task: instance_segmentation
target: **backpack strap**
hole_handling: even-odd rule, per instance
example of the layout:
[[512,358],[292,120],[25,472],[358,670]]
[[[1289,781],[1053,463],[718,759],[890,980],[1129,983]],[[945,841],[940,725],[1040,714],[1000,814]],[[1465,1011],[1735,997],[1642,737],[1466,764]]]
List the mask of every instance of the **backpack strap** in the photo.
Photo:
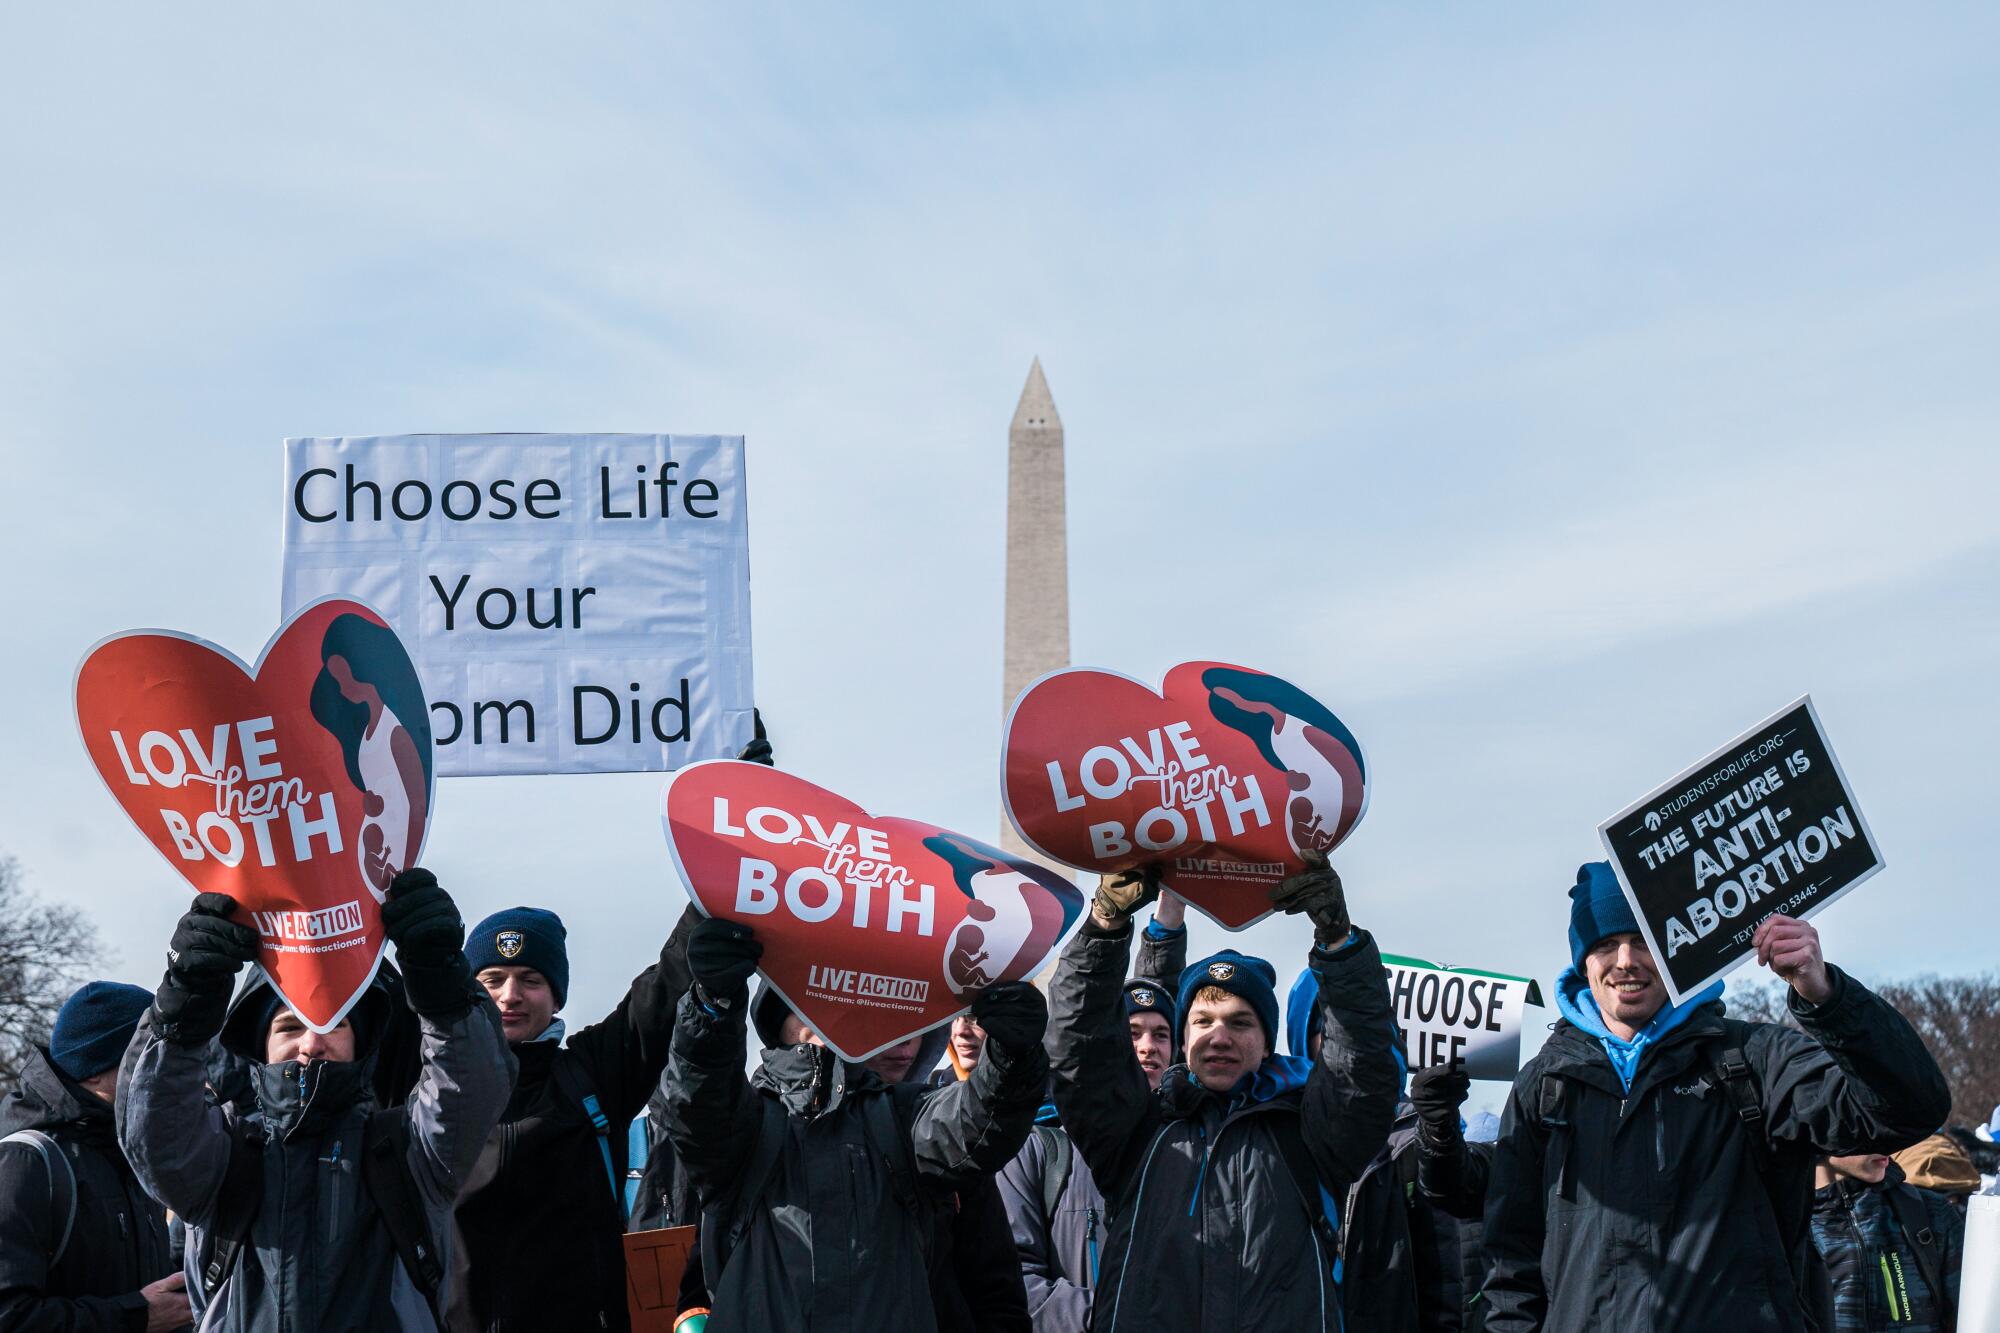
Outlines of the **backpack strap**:
[[705,1218],[698,1239],[703,1248],[702,1264],[711,1281],[718,1280],[729,1258],[746,1233],[781,1158],[789,1133],[786,1114],[775,1098],[753,1093],[760,1106],[761,1120],[749,1160],[739,1179],[727,1225],[721,1232]]
[[52,1137],[40,1130],[31,1128],[16,1131],[0,1139],[0,1144],[16,1143],[31,1147],[41,1158],[48,1177],[50,1213],[52,1222],[59,1218],[58,1237],[47,1261],[51,1269],[60,1263],[71,1237],[77,1211],[77,1184],[73,1168],[61,1145]]
[[1575,1185],[1571,1159],[1572,1124],[1569,1112],[1569,1086],[1567,1080],[1550,1073],[1543,1073],[1539,1079],[1537,1099],[1537,1118],[1549,1135],[1548,1155],[1552,1159],[1557,1182],[1557,1196],[1566,1201],[1575,1201]]
[[1724,1045],[1717,1051],[1711,1069],[1713,1080],[1724,1092],[1745,1134],[1751,1161],[1768,1195],[1772,1187],[1774,1165],[1772,1151],[1766,1131],[1766,1116],[1761,1103],[1761,1090],[1744,1051],[1744,1034],[1740,1027],[1731,1025]]
[[210,1224],[203,1230],[196,1271],[205,1302],[212,1302],[232,1273],[260,1210],[263,1175],[263,1137],[258,1127],[241,1119],[231,1124],[229,1154]]
[[407,1272],[436,1313],[444,1276],[428,1217],[404,1159],[409,1139],[409,1126],[401,1109],[374,1111],[364,1121],[361,1170],[362,1181]]
[[1904,1239],[1916,1255],[1925,1280],[1939,1309],[1949,1307],[1949,1294],[1942,1275],[1941,1255],[1942,1239],[1932,1224],[1921,1199],[1913,1187],[1902,1185],[1886,1191],[1893,1205]]
[[1055,1217],[1058,1203],[1066,1187],[1073,1166],[1073,1146],[1066,1133],[1053,1125],[1035,1125],[1033,1129],[1034,1135],[1041,1140],[1044,1151],[1043,1160],[1042,1197],[1044,1218],[1052,1224]]
[[566,1050],[558,1052],[552,1064],[552,1073],[558,1086],[570,1100],[582,1108],[593,1126],[613,1199],[623,1201],[623,1191],[616,1171],[610,1146],[610,1122],[602,1108],[594,1085],[578,1060]]

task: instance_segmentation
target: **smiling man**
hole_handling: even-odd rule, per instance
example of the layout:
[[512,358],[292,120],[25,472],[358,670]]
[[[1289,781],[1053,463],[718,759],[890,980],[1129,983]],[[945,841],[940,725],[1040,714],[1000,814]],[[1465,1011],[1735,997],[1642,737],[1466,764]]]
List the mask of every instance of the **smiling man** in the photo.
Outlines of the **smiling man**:
[[700,915],[689,905],[664,944],[658,959],[638,976],[616,1008],[601,1021],[568,1033],[558,1013],[567,999],[570,974],[566,928],[556,912],[521,906],[493,914],[474,927],[465,945],[478,981],[497,1006],[507,1042],[519,1062],[520,1074],[500,1125],[456,1212],[468,1255],[454,1299],[452,1330],[485,1333],[570,1328],[623,1330],[629,1326],[622,1246],[628,1126],[656,1089],[666,1062],[677,1003],[690,984],[685,943]]
[[1175,1007],[1187,1055],[1152,1086],[1135,1045],[1125,977],[1135,912],[1160,892],[1155,870],[1115,876],[1100,886],[1087,920],[1063,952],[1053,983],[1050,1049],[1056,1104],[1079,1154],[1102,1190],[1111,1217],[1101,1246],[1090,1326],[1095,1329],[1338,1329],[1341,1325],[1334,1269],[1338,1202],[1387,1137],[1399,1084],[1385,971],[1371,938],[1351,926],[1339,877],[1321,860],[1313,870],[1285,881],[1273,894],[1273,906],[1309,918],[1315,940],[1308,961],[1320,980],[1322,1042],[1316,1059],[1273,1054],[1279,1025],[1274,969],[1265,960],[1223,950],[1181,973]]
[[1831,1313],[1824,1271],[1812,1258],[1810,1193],[1816,1155],[1892,1152],[1931,1133],[1949,1112],[1950,1095],[1936,1064],[1910,1026],[1892,1007],[1822,958],[1814,927],[1776,914],[1756,927],[1756,959],[1791,986],[1790,1010],[1799,1027],[1726,1019],[1720,982],[1674,1006],[1608,862],[1583,865],[1570,892],[1572,966],[1557,982],[1561,1022],[1516,1080],[1492,1159],[1490,1181],[1473,1186],[1486,1197],[1488,1331],[1518,1333],[1615,1328],[1785,1330],[1829,1327]]

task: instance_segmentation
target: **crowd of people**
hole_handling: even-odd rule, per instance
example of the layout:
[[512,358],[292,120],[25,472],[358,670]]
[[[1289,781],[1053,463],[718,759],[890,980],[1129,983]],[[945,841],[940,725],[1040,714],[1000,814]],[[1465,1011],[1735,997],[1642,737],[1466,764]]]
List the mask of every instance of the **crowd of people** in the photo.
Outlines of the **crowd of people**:
[[1756,930],[1756,960],[1790,986],[1788,1023],[1729,1018],[1719,986],[1673,1005],[1607,864],[1585,865],[1570,892],[1570,967],[1556,987],[1560,1020],[1516,1080],[1495,1136],[1466,1130],[1462,1071],[1405,1069],[1379,954],[1332,868],[1319,862],[1277,889],[1273,906],[1310,924],[1313,943],[1283,1001],[1273,962],[1226,949],[1189,963],[1184,908],[1148,869],[1105,879],[1043,990],[1024,981],[988,985],[955,1023],[850,1064],[756,975],[762,945],[749,927],[687,911],[613,1012],[587,1027],[565,1029],[571,963],[558,914],[517,907],[465,928],[450,894],[421,868],[396,876],[382,912],[394,959],[331,1033],[313,1032],[253,970],[258,938],[227,896],[200,894],[176,927],[157,990],[98,980],[75,992],[0,1115],[0,1330],[480,1331],[628,1329],[623,1233],[669,1225],[699,1228],[678,1298],[677,1329],[736,1330],[1492,1330],[1951,1330],[1966,1196],[1982,1187],[1977,1164],[1944,1129],[1952,1098],[1935,1060],[1899,1013],[1823,956],[1812,925],[1776,915]]

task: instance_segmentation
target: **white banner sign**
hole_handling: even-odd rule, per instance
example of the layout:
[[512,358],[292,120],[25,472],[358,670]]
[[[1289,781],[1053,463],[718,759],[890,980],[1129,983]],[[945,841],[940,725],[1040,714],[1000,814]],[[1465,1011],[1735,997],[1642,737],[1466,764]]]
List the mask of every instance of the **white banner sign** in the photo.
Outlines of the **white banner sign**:
[[752,735],[752,673],[744,451],[740,436],[498,434],[291,439],[286,442],[283,614],[330,594],[362,600],[386,617],[412,654],[429,700],[439,776],[662,770],[736,753]]
[[1523,1007],[1543,1004],[1538,984],[1530,979],[1466,968],[1444,967],[1418,959],[1383,954],[1394,1014],[1404,1040],[1408,1067],[1411,1071],[1449,1065],[1464,1069],[1471,1078],[1510,1080],[1519,1070]]

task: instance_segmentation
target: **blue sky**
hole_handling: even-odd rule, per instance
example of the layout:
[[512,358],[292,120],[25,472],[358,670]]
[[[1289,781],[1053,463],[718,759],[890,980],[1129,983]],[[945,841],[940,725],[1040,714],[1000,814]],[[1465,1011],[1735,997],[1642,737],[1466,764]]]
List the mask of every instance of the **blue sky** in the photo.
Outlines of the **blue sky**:
[[[878,809],[990,834],[996,827],[1005,427],[1031,357],[1040,354],[1067,427],[1074,659],[1143,676],[1212,655],[1285,673],[1340,711],[1370,751],[1374,804],[1341,858],[1357,917],[1398,952],[1549,977],[1563,964],[1564,890],[1602,818],[1800,693],[1813,693],[1890,866],[1822,919],[1828,955],[1866,976],[1988,967],[1995,714],[2000,271],[1993,12],[1979,7],[1267,8],[1009,6],[1004,13],[798,5],[704,10],[362,5],[316,12],[246,6],[101,15],[29,6],[0,19],[0,552],[14,576],[0,686],[18,705],[0,769],[0,840],[42,890],[89,906],[131,978],[150,981],[185,892],[100,790],[71,727],[68,680],[82,648],[114,629],[167,624],[254,653],[277,623],[281,440],[288,435],[506,429],[721,431],[748,436],[758,691],[783,763]],[[427,857],[472,915],[522,900],[556,906],[571,923],[577,1019],[605,1011],[682,904],[658,834],[656,776],[448,780]],[[1246,938],[1288,961],[1305,941],[1276,923]]]

